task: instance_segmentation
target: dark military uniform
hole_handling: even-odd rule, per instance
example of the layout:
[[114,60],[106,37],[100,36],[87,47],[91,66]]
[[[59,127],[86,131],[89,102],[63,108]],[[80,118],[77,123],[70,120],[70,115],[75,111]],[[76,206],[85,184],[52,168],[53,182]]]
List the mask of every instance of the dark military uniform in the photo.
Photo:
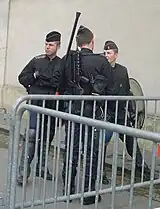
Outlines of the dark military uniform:
[[[115,64],[112,68],[112,72],[114,87],[114,94],[118,96],[129,96],[133,95],[130,90],[129,76],[128,75],[127,68],[117,63],[115,63]],[[117,124],[121,125],[125,125],[131,127],[133,122],[135,118],[135,114],[130,101],[128,107],[129,117],[127,117],[127,123],[125,124],[126,101],[119,101],[118,104],[118,113]],[[133,152],[134,138],[131,136],[126,135],[126,146],[128,154],[132,157],[133,156]],[[108,105],[109,105],[109,107],[108,112],[111,117],[110,122],[115,123],[116,102],[112,101],[110,101]],[[141,170],[142,164],[142,155],[138,144],[136,141],[137,146],[136,161],[136,167],[137,171]],[[112,49],[113,50],[117,49],[118,51],[118,48],[115,43],[111,41],[107,41],[104,46],[104,50],[108,50]],[[144,165],[146,173],[150,172],[150,171],[146,163]],[[124,136],[125,135],[121,134],[119,136],[122,141],[124,140]]]
[[[82,67],[79,76],[83,76],[89,80],[94,79],[100,75],[104,76],[105,80],[106,87],[103,93],[107,95],[112,93],[112,84],[111,69],[110,65],[103,55],[95,55],[91,50],[86,48],[82,48],[80,53],[81,55],[81,65]],[[89,183],[89,178],[91,178],[91,189],[95,191],[95,183],[97,176],[98,153],[99,147],[99,130],[97,129],[94,133],[93,152],[93,156],[91,160],[91,152],[92,131],[92,127],[88,127],[88,138],[86,158],[85,181],[85,191],[88,191]],[[71,183],[71,194],[73,194],[75,190],[75,178],[77,170],[78,159],[79,151],[79,140],[82,140],[82,147],[84,144],[84,126],[82,126],[82,139],[79,138],[80,130],[80,124],[76,123],[74,131],[73,152],[72,162]],[[69,61],[64,64],[65,56],[62,60],[62,64],[61,73],[62,71],[60,90],[61,94],[75,95],[74,87],[70,83],[70,74],[69,69],[73,69]],[[68,184],[68,182],[65,182],[66,172],[68,173],[68,170],[66,170],[67,161],[66,156],[67,152],[67,148],[70,149],[67,146],[68,127],[68,123],[66,123],[66,134],[65,143],[64,160],[64,164],[63,168],[62,175],[64,186]],[[86,83],[80,80],[80,85],[83,90],[83,95],[90,95],[95,92],[91,83]],[[83,116],[93,118],[93,102],[85,102]],[[80,102],[72,102],[72,106],[71,108],[72,114],[80,115],[81,107]],[[96,115],[96,119],[101,119],[100,109],[97,106]],[[87,200],[84,199],[85,204],[91,204],[93,200],[88,198]],[[65,111],[69,113],[69,106],[66,101],[65,107]],[[90,176],[90,168],[91,162],[92,160],[92,172]],[[69,140],[69,145],[71,142]]]
[[[112,67],[112,73],[114,82],[115,90],[115,94],[121,96],[127,96],[131,95],[130,88],[128,73],[126,67],[116,63],[114,67]],[[125,101],[119,101],[118,104],[118,114],[117,123],[121,125],[125,125],[125,115],[126,109],[125,111],[126,103]],[[133,149],[134,139],[132,136],[126,136],[126,147],[129,155],[132,157],[133,153]],[[136,165],[137,167],[141,167],[142,165],[142,156],[137,142],[137,148]],[[110,115],[112,116],[112,120],[111,122],[115,123],[115,116],[114,118],[115,112],[115,106],[114,102],[111,102],[109,110],[110,110]],[[131,103],[129,103],[129,109],[128,109],[131,116],[135,114],[134,113],[132,109]],[[127,122],[126,126],[131,126],[131,117],[127,118]],[[122,141],[124,140],[123,134],[120,134],[119,136]]]
[[[18,77],[19,82],[24,86],[29,94],[38,94],[55,95],[56,91],[59,84],[59,73],[60,61],[61,59],[57,56],[51,60],[46,54],[42,54],[33,58],[25,67],[22,71]],[[29,131],[28,132],[29,139],[27,151],[27,179],[30,174],[30,165],[33,159],[35,151],[36,134],[37,120],[37,115],[35,112],[31,112],[30,117]],[[46,146],[47,134],[47,129],[48,117],[44,115],[44,127],[42,154],[42,160],[41,177],[44,177],[45,159]],[[23,180],[25,147],[23,144],[22,149],[22,153],[21,160],[19,168],[19,173],[18,184],[22,184]],[[55,123],[54,118],[51,118],[50,128],[49,145],[49,149],[53,139],[55,130]],[[36,171],[36,175],[39,176],[40,153],[41,140],[39,140],[38,145],[38,161]],[[55,102],[53,101],[45,100],[45,108],[55,109]],[[43,100],[32,100],[31,103],[32,105],[43,106]],[[41,124],[42,118],[40,115],[40,121],[39,128],[40,130],[38,139],[41,139]],[[52,176],[47,168],[47,179],[52,181]],[[53,41],[58,39],[53,38],[47,41]],[[59,40],[59,32],[58,34],[58,38]],[[56,34],[57,36],[57,31]]]

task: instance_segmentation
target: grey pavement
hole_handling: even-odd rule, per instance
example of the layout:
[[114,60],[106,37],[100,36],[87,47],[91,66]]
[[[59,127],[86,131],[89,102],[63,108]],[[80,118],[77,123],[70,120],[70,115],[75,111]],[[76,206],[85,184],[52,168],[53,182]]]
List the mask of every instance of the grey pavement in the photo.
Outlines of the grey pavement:
[[[5,190],[6,183],[7,165],[7,149],[1,148],[0,151],[0,168],[4,168],[0,170],[0,190],[2,194]],[[115,202],[115,209],[119,209],[123,208],[125,209],[129,208],[129,200],[130,194],[127,190],[123,192],[118,192],[116,193]],[[148,198],[145,197],[137,194],[135,196],[134,194],[133,205],[133,209],[147,209],[148,207]],[[42,199],[43,201],[43,192],[44,180],[42,179],[36,178],[35,187],[35,200]],[[106,195],[102,195],[102,201],[98,204],[98,208],[101,209],[110,209],[111,207],[112,194],[104,194]],[[26,188],[26,200],[32,200],[33,193],[32,186],[32,174],[31,177]],[[52,194],[52,188],[53,190],[52,184],[50,181],[46,181],[46,195],[47,199],[53,197]],[[16,203],[21,203],[22,201],[22,188],[18,186],[17,185],[16,192]],[[58,182],[58,196],[62,196],[62,182],[60,173],[62,166],[62,162],[60,162],[60,168]],[[73,200],[73,202],[69,204],[69,209],[81,209],[80,205],[79,200]],[[61,202],[62,203],[57,203],[55,208],[60,209],[66,209],[67,207],[67,203]],[[160,202],[154,201],[153,202],[153,208],[160,206]],[[50,209],[50,208],[54,209],[54,204],[50,204],[45,206],[47,207],[45,208]],[[89,206],[85,206],[84,208],[86,208],[90,209],[95,208],[94,204]],[[42,206],[37,206],[34,208],[42,208]],[[103,185],[103,188],[108,188],[108,186]]]

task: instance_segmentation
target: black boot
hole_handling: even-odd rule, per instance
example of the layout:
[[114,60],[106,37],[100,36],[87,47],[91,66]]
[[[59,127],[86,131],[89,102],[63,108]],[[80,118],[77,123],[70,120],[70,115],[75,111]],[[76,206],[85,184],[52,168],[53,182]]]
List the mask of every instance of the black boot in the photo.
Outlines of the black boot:
[[104,150],[103,163],[103,172],[102,183],[106,185],[109,184],[109,181],[107,177],[107,173],[105,160],[106,158],[107,144],[105,144]]
[[[139,147],[138,142],[137,145],[136,160],[135,174],[135,178],[137,182],[138,181],[141,179],[142,173],[142,165],[143,159],[142,154]],[[144,162],[144,172],[143,177],[144,181],[146,181],[150,180],[150,172],[151,172],[146,162]]]
[[[39,176],[43,178],[44,178],[45,173],[45,169],[43,166],[41,170],[41,175],[39,175],[39,169],[40,171],[39,166],[39,164],[37,164],[36,171],[36,176],[39,177]],[[47,172],[46,179],[50,181],[52,181],[52,175],[50,173],[48,168],[47,167]]]
[[[92,195],[94,196],[86,197],[83,199],[83,205],[86,205],[95,204],[96,196],[97,195]],[[91,191],[95,191],[95,181],[92,181],[91,184]],[[88,190],[89,186],[88,188],[88,183],[86,184],[85,182],[85,187],[84,191],[86,192],[90,191]],[[102,201],[100,200],[102,199],[100,195],[98,195],[98,202]]]
[[[143,159],[139,146],[137,145],[136,161],[135,176],[137,180],[139,178],[140,180],[142,173],[142,165]],[[146,181],[150,180],[150,170],[146,162],[144,162],[144,172],[143,176],[144,174],[143,178],[145,182]]]
[[[75,190],[75,185],[72,183],[71,183],[69,195],[71,195],[75,194],[76,188]],[[66,195],[64,194],[68,195],[68,191],[67,187],[65,192],[65,187],[64,185],[63,191],[63,195]],[[72,202],[72,200],[69,200],[69,202]],[[63,202],[68,202],[66,200]]]
[[102,178],[102,183],[106,185],[110,183],[110,182],[107,176],[107,171],[104,164],[103,171],[103,178],[102,176],[103,180]]
[[102,183],[106,185],[110,183],[110,182],[106,174],[107,173],[103,173],[103,178],[102,176],[103,180],[102,178]]
[[[68,193],[68,182],[69,181],[65,182],[65,174],[66,176],[65,171],[65,165],[64,165],[62,173],[62,178],[64,187],[63,188],[63,195],[67,195],[71,195],[75,194],[76,189],[75,186],[75,172],[73,176],[73,172],[72,175],[70,186],[70,190],[69,194]],[[69,202],[72,202],[72,200],[69,200]],[[64,202],[66,202],[65,200]]]
[[[83,205],[86,205],[95,204],[96,196],[91,196],[89,197],[85,197],[83,201]],[[98,201],[99,203],[102,199],[100,195],[98,195]]]
[[[148,166],[146,162],[144,162],[144,167],[143,180],[146,181],[150,181],[151,175],[151,170]],[[140,179],[142,175],[142,165],[138,165],[140,164],[136,165],[135,175],[136,179]],[[159,175],[156,171],[154,174],[154,179],[156,179],[154,180],[159,179]]]
[[[40,177],[44,178],[45,172],[45,164],[46,150],[46,143],[44,140],[43,144],[42,155],[42,164]],[[40,163],[40,155],[41,157],[40,152],[41,142],[39,142],[38,151],[38,162],[36,168],[36,176],[39,177],[39,175],[40,167],[39,169]],[[52,181],[52,176],[49,171],[48,166],[47,168],[47,172],[46,179],[50,181]],[[50,144],[52,143],[49,144],[49,148],[48,153],[50,149]]]
[[[30,175],[31,169],[30,165],[34,157],[35,147],[35,135],[36,133],[34,129],[29,129],[28,135],[29,139],[28,138],[27,157],[27,172],[26,179],[27,177],[26,181],[27,181]],[[19,170],[19,175],[17,180],[17,184],[22,186],[23,182],[24,171],[25,151],[25,135],[24,137],[22,147],[22,151],[20,163]]]

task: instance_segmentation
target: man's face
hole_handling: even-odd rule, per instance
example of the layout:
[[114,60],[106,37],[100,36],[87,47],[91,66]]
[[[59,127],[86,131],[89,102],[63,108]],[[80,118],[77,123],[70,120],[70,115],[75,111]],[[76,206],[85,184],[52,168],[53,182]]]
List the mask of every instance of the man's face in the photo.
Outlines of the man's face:
[[118,56],[118,52],[117,54],[114,50],[110,49],[111,50],[104,50],[105,57],[107,58],[110,64],[115,63]]
[[46,55],[51,56],[52,56],[56,54],[59,47],[59,43],[57,42],[45,42],[45,51]]

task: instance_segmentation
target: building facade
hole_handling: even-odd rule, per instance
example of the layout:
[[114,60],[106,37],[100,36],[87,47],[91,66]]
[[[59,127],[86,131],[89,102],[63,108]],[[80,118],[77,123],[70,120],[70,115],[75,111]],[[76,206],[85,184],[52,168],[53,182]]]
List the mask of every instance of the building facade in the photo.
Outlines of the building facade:
[[59,30],[62,34],[62,41],[61,48],[58,56],[62,56],[66,51],[76,11],[80,11],[82,14],[80,18],[79,24],[85,25],[92,29],[95,34],[95,52],[102,52],[104,42],[109,39],[116,42],[120,49],[119,62],[127,67],[129,72],[129,76],[137,79],[140,83],[146,96],[159,96],[160,82],[159,83],[160,74],[159,53],[160,43],[159,39],[160,35],[160,28],[158,27],[160,19],[160,1],[156,0],[152,1],[148,0],[114,0],[110,1],[106,0],[61,0],[57,1],[53,0],[1,0],[0,3],[0,85],[1,89],[0,93],[0,105],[9,109],[18,97],[26,93],[22,86],[19,85],[17,77],[22,69],[33,56],[43,53],[44,47],[44,40],[46,33],[52,30]]

